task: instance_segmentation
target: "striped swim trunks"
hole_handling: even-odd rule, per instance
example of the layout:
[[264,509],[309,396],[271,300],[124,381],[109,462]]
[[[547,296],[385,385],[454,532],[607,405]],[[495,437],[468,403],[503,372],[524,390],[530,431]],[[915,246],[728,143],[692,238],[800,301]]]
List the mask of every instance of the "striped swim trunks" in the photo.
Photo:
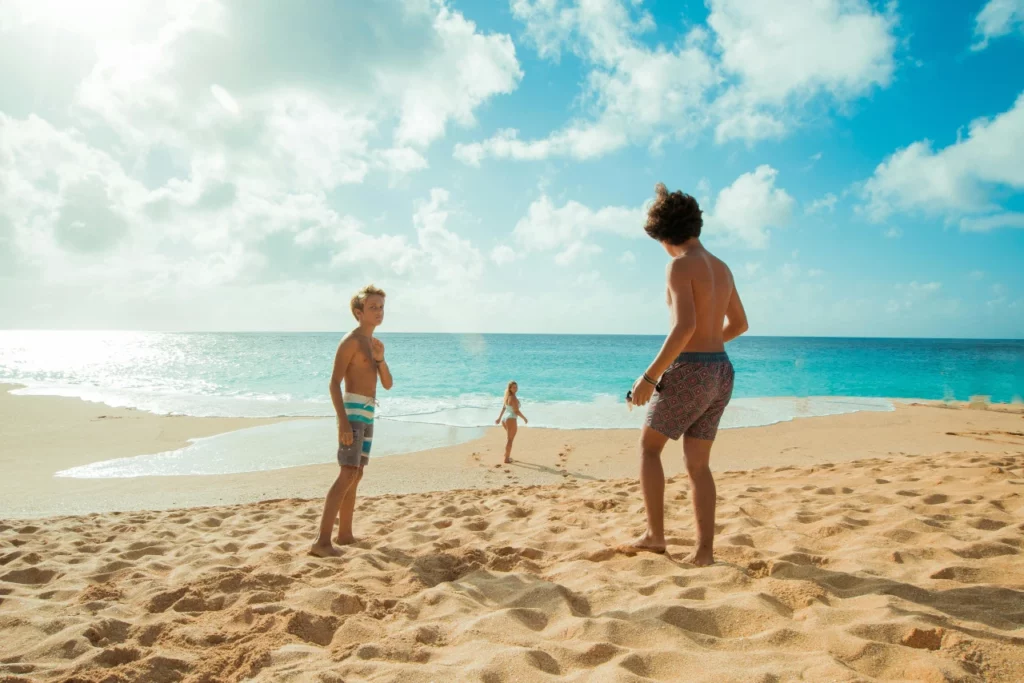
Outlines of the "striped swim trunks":
[[346,392],[343,399],[348,420],[352,428],[353,436],[353,442],[349,447],[339,444],[337,455],[339,466],[360,467],[368,465],[372,442],[375,404],[373,398],[353,393]]
[[682,352],[662,376],[660,383],[661,389],[655,393],[649,405],[646,422],[649,427],[675,441],[682,436],[706,440],[714,440],[724,411],[731,398],[734,384],[734,367],[725,352]]

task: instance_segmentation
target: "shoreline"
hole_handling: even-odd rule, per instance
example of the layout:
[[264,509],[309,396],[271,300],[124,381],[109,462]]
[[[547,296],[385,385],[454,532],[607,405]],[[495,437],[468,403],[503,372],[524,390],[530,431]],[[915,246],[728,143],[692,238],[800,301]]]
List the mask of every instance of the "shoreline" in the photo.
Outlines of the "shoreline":
[[[113,479],[55,478],[54,472],[93,462],[171,450],[186,446],[189,440],[292,419],[210,418],[159,415],[65,397],[11,395],[11,385],[0,385],[0,436],[9,446],[0,457],[0,467],[13,475],[0,482],[0,519],[237,504],[283,498],[314,499],[322,496],[338,470],[334,462],[238,474],[159,476]],[[480,439],[457,445],[372,460],[360,489],[360,497],[468,489],[489,489],[635,477],[637,473],[636,429],[590,430],[522,429],[516,441],[512,466],[494,467],[500,460],[505,436],[498,427],[490,427]],[[964,446],[964,438],[946,432],[1004,429],[1024,412],[1012,405],[986,410],[971,410],[939,404],[894,402],[893,412],[861,412],[797,419],[760,427],[721,430],[712,461],[716,473],[772,466],[806,466],[910,453],[951,451]],[[670,443],[663,458],[667,477],[682,472],[681,447]],[[994,450],[999,444],[970,439],[981,450]]]

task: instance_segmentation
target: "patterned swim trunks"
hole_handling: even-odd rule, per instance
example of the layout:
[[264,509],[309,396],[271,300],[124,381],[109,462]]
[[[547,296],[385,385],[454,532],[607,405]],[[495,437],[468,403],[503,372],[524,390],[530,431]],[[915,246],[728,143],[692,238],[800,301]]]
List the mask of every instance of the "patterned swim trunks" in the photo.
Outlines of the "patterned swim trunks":
[[661,389],[654,394],[649,405],[646,424],[656,431],[674,440],[679,439],[684,433],[688,437],[714,441],[724,411],[731,398],[734,382],[734,369],[726,353],[693,353],[683,352],[661,377]]

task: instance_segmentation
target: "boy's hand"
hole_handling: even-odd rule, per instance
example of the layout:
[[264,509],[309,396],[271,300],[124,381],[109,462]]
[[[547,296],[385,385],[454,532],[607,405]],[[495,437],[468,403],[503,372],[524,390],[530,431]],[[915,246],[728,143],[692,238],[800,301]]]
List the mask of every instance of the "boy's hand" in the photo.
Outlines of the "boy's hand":
[[351,446],[354,440],[354,434],[350,423],[347,422],[343,425],[339,425],[339,429],[338,436],[339,444],[346,447]]
[[648,403],[654,392],[655,386],[648,382],[642,377],[637,379],[632,388],[632,399],[631,401],[634,406],[642,406]]
[[384,361],[385,348],[383,343],[378,338],[372,338],[371,343],[374,362],[380,363]]

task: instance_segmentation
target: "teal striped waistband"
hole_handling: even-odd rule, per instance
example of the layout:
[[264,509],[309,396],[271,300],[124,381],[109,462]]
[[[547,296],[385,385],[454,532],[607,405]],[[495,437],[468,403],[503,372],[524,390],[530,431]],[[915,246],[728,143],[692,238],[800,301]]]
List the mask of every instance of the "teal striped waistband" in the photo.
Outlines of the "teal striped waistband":
[[373,398],[357,394],[346,392],[343,396],[345,411],[350,422],[359,422],[372,424],[375,411],[375,404]]

